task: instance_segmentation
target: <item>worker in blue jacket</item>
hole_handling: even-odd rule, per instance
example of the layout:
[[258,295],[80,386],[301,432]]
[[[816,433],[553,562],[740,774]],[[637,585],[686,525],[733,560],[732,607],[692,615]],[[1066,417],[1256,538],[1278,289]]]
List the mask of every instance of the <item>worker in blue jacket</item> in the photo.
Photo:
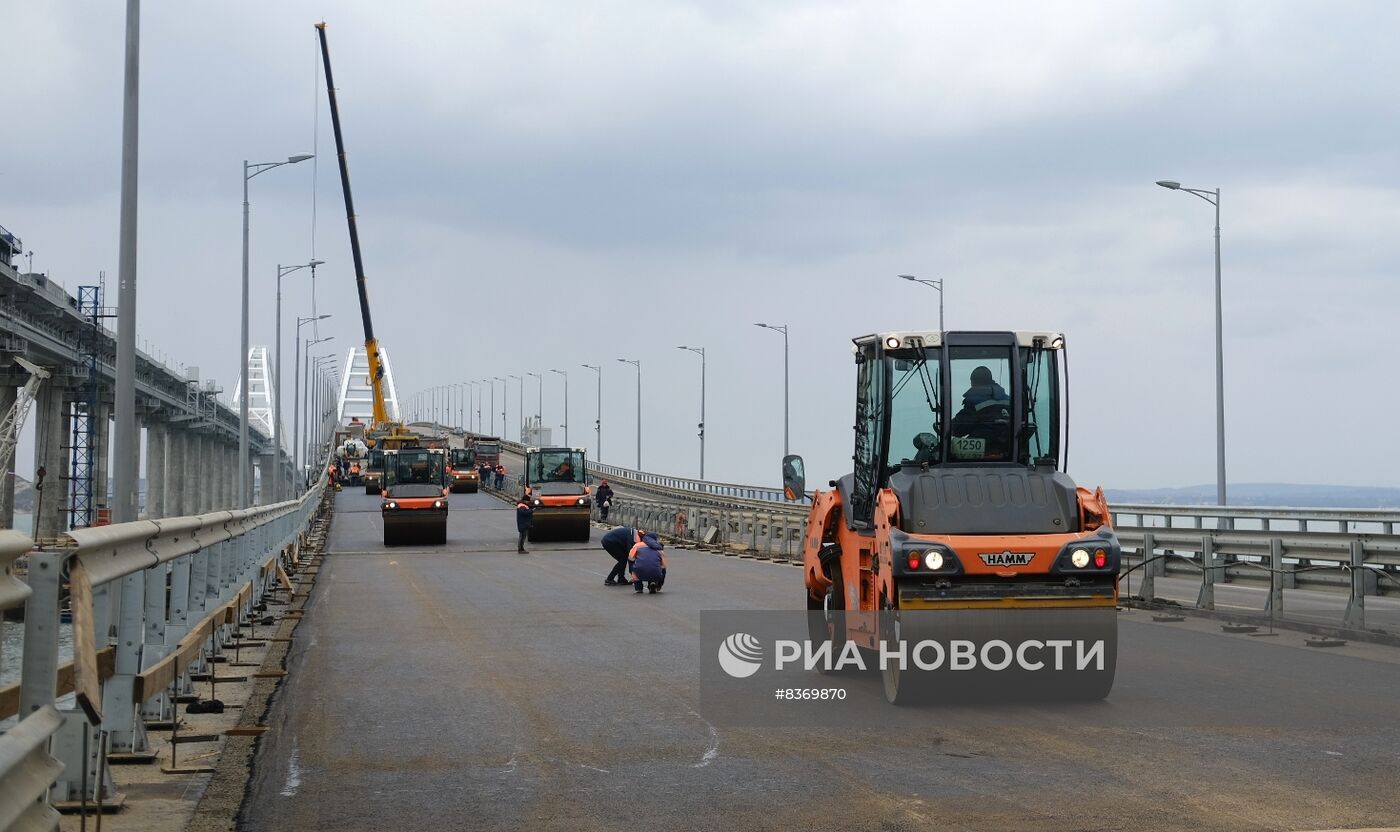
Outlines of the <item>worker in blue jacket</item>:
[[645,582],[651,595],[657,593],[665,582],[667,564],[663,545],[654,533],[645,533],[631,549],[628,558],[636,594],[642,593],[642,584]]
[[615,559],[615,565],[604,581],[604,586],[627,586],[630,582],[625,579],[631,548],[641,540],[642,531],[631,527],[619,526],[605,533],[601,539],[601,546]]
[[517,553],[528,553],[524,546],[533,521],[533,512],[532,495],[528,486],[523,492],[516,505],[516,512],[517,528],[519,533]]

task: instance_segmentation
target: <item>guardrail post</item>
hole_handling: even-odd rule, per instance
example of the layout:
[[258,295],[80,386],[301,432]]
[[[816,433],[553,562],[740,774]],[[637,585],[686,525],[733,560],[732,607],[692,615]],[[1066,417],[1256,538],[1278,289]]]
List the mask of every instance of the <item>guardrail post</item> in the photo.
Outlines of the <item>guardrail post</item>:
[[1365,625],[1365,588],[1366,574],[1364,546],[1360,540],[1353,540],[1350,544],[1350,562],[1351,596],[1348,602],[1343,620],[1343,627],[1355,629],[1363,629]]
[[[167,604],[167,571],[163,563],[144,571],[145,619],[145,636],[140,669],[147,669],[165,654],[167,620],[167,610],[174,614],[174,603]],[[169,704],[163,692],[141,705],[142,718],[156,720],[166,718]],[[173,574],[171,580],[172,589],[176,581]],[[188,568],[186,564],[186,577]]]
[[57,681],[60,575],[66,557],[65,553],[35,551],[29,555],[28,583],[32,591],[25,604],[24,635],[21,678],[21,701],[18,717],[21,721],[30,714],[55,702]]
[[1213,538],[1208,535],[1202,537],[1201,555],[1202,577],[1197,603],[1197,608],[1210,610],[1214,610],[1214,589],[1216,562],[1214,542]]
[[1141,569],[1143,574],[1141,580],[1139,594],[1146,601],[1155,600],[1155,566],[1165,561],[1154,561],[1150,560],[1155,556],[1155,535],[1151,532],[1144,532],[1142,546],[1139,553],[1142,562]]
[[149,746],[143,724],[135,720],[137,708],[134,699],[134,678],[140,670],[143,638],[145,579],[143,573],[134,573],[120,579],[121,609],[118,623],[114,675],[103,687],[103,726],[109,735],[109,754],[140,754],[148,752]]
[[1268,600],[1264,609],[1272,616],[1282,615],[1283,610],[1283,593],[1286,575],[1283,571],[1283,541],[1279,538],[1272,538],[1270,542],[1269,569],[1270,588]]

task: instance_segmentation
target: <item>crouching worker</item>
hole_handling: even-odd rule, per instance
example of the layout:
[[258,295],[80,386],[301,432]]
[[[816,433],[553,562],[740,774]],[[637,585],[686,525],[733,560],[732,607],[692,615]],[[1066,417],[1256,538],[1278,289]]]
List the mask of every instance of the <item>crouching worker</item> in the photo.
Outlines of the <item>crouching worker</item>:
[[601,544],[605,551],[614,558],[615,564],[603,583],[607,586],[627,586],[631,582],[625,579],[631,550],[641,539],[643,531],[623,526],[608,531],[601,539]]
[[635,592],[641,594],[644,581],[650,593],[654,594],[660,590],[666,577],[666,561],[663,545],[653,533],[642,533],[638,542],[633,545],[628,556]]

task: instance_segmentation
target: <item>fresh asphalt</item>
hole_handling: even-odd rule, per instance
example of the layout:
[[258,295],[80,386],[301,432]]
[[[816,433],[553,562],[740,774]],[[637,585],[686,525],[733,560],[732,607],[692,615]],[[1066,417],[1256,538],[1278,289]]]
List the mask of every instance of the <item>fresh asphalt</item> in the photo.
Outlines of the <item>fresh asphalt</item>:
[[[377,499],[349,489],[338,495],[331,543],[287,662],[291,674],[271,706],[239,824],[241,830],[731,830],[1314,829],[1400,825],[1400,731],[1394,719],[1400,688],[1400,650],[1367,645],[1328,651],[1305,647],[1298,634],[1257,637],[1224,634],[1215,622],[1155,623],[1145,611],[1120,612],[1120,656],[1116,688],[1105,703],[1009,719],[934,706],[900,711],[900,731],[858,730],[836,726],[777,729],[717,727],[699,715],[697,658],[701,610],[801,608],[802,572],[790,566],[695,551],[671,551],[667,589],[655,597],[601,585],[612,562],[596,542],[531,545],[529,555],[516,555],[513,508],[486,494],[452,496],[448,545],[384,549]],[[844,679],[853,694],[886,709],[874,675]]]

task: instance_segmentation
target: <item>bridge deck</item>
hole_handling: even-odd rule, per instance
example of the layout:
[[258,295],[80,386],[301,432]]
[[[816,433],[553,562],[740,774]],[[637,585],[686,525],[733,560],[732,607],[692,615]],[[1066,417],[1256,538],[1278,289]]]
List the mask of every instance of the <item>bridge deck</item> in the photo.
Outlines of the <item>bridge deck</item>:
[[[1393,799],[1400,731],[1393,718],[1400,652],[1373,646],[1309,651],[1295,634],[1266,640],[1225,635],[1212,623],[1154,624],[1145,613],[1123,613],[1118,684],[1089,725],[1054,713],[1008,725],[938,708],[908,710],[906,729],[893,737],[852,731],[714,728],[698,715],[696,658],[700,609],[790,609],[802,601],[800,572],[792,567],[695,552],[672,552],[668,589],[654,598],[600,584],[612,561],[594,544],[532,545],[528,556],[514,554],[514,511],[488,495],[453,495],[448,546],[384,550],[376,499],[348,490],[338,496],[332,543],[289,659],[293,672],[272,706],[240,827],[248,829],[860,829],[1300,829],[1400,824],[1400,807]],[[874,675],[843,678],[852,695],[886,708]],[[1328,725],[1323,714],[1375,717]]]

